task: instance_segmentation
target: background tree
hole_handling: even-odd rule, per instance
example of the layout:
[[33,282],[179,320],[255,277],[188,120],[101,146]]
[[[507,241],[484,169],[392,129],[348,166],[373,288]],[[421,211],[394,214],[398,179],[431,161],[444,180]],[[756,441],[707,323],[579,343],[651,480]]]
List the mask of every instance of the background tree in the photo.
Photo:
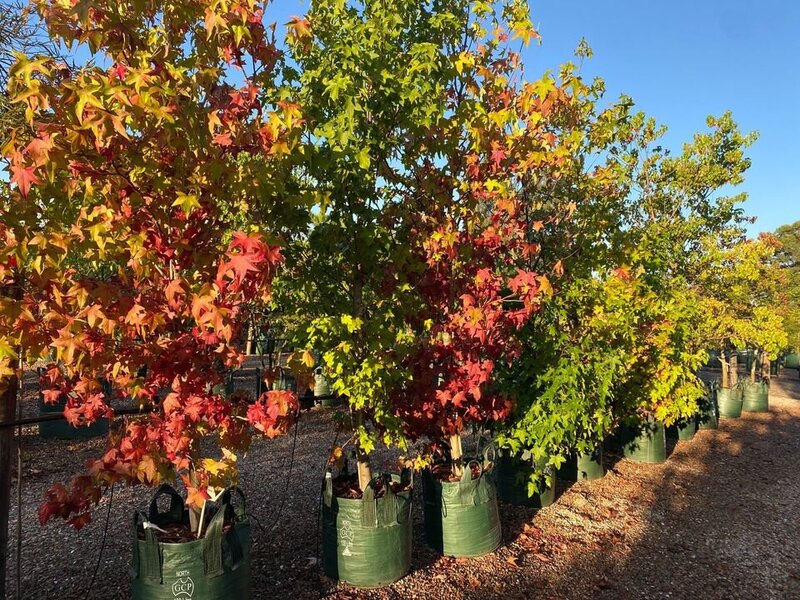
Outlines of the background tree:
[[785,291],[786,301],[784,316],[784,327],[788,337],[788,347],[795,349],[800,348],[800,301],[800,221],[779,227],[773,234],[780,244],[775,254],[775,258],[779,265],[785,269],[786,285]]

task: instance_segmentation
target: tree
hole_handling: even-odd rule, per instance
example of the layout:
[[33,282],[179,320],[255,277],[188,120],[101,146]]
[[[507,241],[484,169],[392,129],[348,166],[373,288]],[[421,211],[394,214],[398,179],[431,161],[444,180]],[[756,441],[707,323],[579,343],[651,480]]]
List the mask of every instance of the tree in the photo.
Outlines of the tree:
[[[481,43],[485,34],[475,20],[484,13],[485,3],[457,0],[431,4],[410,1],[352,3],[339,0],[317,0],[306,17],[293,22],[292,56],[297,68],[296,93],[309,129],[306,160],[295,175],[315,204],[314,227],[286,251],[291,268],[277,284],[276,305],[286,307],[297,320],[296,344],[321,351],[323,365],[335,392],[347,397],[355,431],[352,442],[357,451],[359,484],[362,490],[372,478],[368,455],[378,442],[405,447],[404,426],[389,403],[394,390],[412,376],[407,360],[424,297],[415,286],[426,267],[422,253],[429,196],[438,192],[439,184],[433,176],[437,161],[446,160],[456,142],[452,114],[470,81],[463,64],[475,58],[467,51]],[[507,2],[514,11],[519,12],[520,2]],[[437,217],[439,209],[433,205],[431,216]]]
[[[86,523],[103,487],[120,481],[153,485],[180,475],[186,486],[195,530],[202,505],[217,489],[236,479],[236,453],[247,448],[254,429],[272,437],[287,428],[297,400],[288,392],[267,393],[252,404],[227,399],[213,391],[226,369],[242,361],[233,343],[250,301],[270,295],[270,284],[283,258],[269,230],[232,231],[230,212],[248,210],[261,188],[280,176],[296,147],[301,121],[297,107],[282,98],[279,49],[263,22],[263,6],[255,2],[134,3],[104,2],[78,5],[76,9],[44,0],[35,5],[54,43],[83,45],[105,57],[101,64],[72,68],[50,57],[20,57],[10,71],[9,91],[13,101],[25,106],[27,125],[36,135],[29,141],[15,131],[4,149],[13,191],[0,209],[0,230],[6,242],[0,254],[0,277],[4,292],[0,313],[0,372],[6,385],[21,346],[28,361],[56,354],[44,378],[44,401],[66,398],[65,418],[74,425],[114,416],[113,403],[97,381],[102,378],[112,383],[116,395],[134,397],[146,411],[111,434],[108,450],[68,486],[58,484],[48,492],[38,514],[43,523],[58,515],[78,527]],[[105,278],[70,267],[75,258],[91,266],[111,266]]]
[[800,305],[800,221],[779,227],[773,234],[780,244],[775,255],[776,262],[785,270],[786,284],[786,309],[784,315],[784,325],[788,338],[788,347],[796,349],[800,348],[800,313],[798,309]]
[[629,160],[631,188],[635,193],[631,212],[630,231],[632,236],[630,262],[651,292],[642,306],[643,326],[640,330],[643,360],[636,366],[634,385],[628,386],[626,395],[630,406],[639,406],[640,411],[669,423],[697,412],[696,400],[705,392],[696,374],[705,357],[705,349],[711,341],[704,335],[702,325],[706,316],[700,310],[705,292],[701,283],[716,259],[710,248],[723,252],[742,238],[744,215],[738,205],[745,197],[744,193],[727,197],[722,191],[740,184],[750,163],[744,152],[755,140],[756,134],[742,135],[730,114],[707,118],[709,131],[696,134],[690,143],[685,144],[680,155],[672,156],[655,144],[663,131],[652,122],[646,122],[640,144]]

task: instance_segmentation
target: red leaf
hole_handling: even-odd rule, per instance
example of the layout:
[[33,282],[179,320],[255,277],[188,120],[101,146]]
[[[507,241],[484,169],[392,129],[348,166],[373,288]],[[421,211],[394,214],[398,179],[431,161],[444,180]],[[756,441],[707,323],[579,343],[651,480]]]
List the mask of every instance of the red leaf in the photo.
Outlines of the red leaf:
[[11,169],[12,174],[10,179],[11,183],[16,183],[21,194],[25,197],[28,195],[31,185],[40,183],[39,179],[35,174],[35,166],[23,167],[12,164]]

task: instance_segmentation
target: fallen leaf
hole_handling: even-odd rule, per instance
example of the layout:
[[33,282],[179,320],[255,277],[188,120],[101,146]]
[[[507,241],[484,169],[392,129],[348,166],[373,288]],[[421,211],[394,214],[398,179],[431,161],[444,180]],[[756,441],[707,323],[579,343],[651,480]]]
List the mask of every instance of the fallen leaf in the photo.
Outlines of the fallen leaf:
[[547,563],[551,563],[552,559],[546,555],[541,553],[535,553],[534,556],[535,557],[541,561]]

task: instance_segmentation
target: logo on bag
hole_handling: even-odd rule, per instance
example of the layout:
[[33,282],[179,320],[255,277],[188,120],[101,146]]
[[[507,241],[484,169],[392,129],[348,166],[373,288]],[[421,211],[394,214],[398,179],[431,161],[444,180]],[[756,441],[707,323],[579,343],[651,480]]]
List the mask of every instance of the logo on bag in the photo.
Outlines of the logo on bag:
[[351,548],[354,535],[353,530],[349,521],[343,519],[339,534],[340,538],[344,547],[342,553],[343,556],[352,556]]
[[189,577],[177,579],[173,584],[172,589],[173,595],[175,599],[186,600],[191,600],[194,590],[194,581]]

